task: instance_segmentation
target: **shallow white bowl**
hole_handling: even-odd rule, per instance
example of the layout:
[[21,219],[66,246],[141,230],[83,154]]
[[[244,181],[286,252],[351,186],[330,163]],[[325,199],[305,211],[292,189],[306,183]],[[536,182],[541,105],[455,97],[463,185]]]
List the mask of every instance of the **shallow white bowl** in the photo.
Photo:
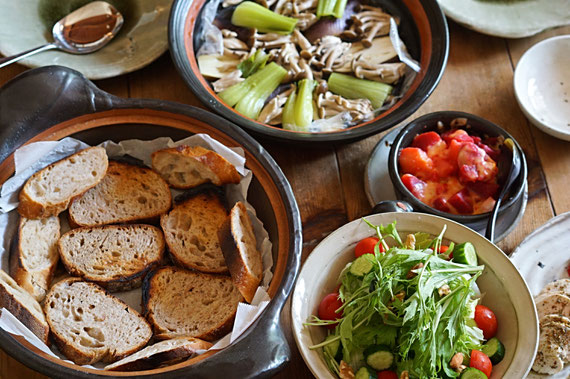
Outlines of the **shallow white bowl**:
[[516,68],[514,76],[514,88],[517,100],[522,110],[529,120],[540,129],[553,136],[570,142],[570,34],[551,38],[540,42],[528,49],[521,58]]
[[[523,378],[530,371],[538,343],[538,321],[534,303],[526,283],[509,259],[500,249],[472,230],[455,222],[436,216],[418,213],[386,213],[365,217],[374,224],[388,224],[396,219],[399,232],[404,234],[421,231],[436,235],[447,225],[447,230],[444,237],[456,243],[469,242],[473,243],[477,251],[480,264],[487,266],[477,282],[483,296],[483,303],[494,311],[499,321],[498,338],[505,344],[506,354],[502,362],[493,368],[492,378]],[[311,351],[308,347],[324,340],[327,331],[321,327],[307,327],[303,325],[312,314],[316,314],[319,303],[325,294],[332,292],[337,285],[337,278],[343,267],[354,258],[353,249],[358,241],[375,233],[364,221],[359,219],[345,225],[334,232],[322,241],[310,254],[301,271],[295,287],[292,302],[292,315],[293,331],[299,350],[312,373],[318,378],[334,378],[322,358],[320,349]]]

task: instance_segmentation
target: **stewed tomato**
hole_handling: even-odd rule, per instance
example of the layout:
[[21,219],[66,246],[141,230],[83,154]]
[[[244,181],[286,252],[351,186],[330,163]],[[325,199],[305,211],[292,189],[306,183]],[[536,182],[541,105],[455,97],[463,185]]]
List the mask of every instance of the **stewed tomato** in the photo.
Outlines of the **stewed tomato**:
[[484,338],[488,340],[495,336],[497,329],[497,319],[493,311],[487,307],[482,305],[477,305],[475,309],[475,314],[474,318],[477,325],[483,332]]
[[[342,317],[342,311],[338,312],[337,311],[342,305],[342,301],[340,300],[338,291],[328,294],[324,297],[319,305],[318,310],[318,317],[322,320],[334,320],[338,319]],[[334,328],[336,324],[326,326],[330,328]]]
[[[361,255],[368,254],[374,254],[374,247],[379,243],[379,239],[375,237],[369,237],[360,241],[355,247],[354,253],[356,258],[360,257]],[[382,244],[379,244],[379,251],[384,253],[384,248]]]
[[[493,157],[497,158],[500,153],[497,139],[488,138],[483,141],[481,137],[469,135],[464,129],[454,129],[440,135],[433,131],[422,133],[415,136],[410,146],[401,150],[398,160],[402,182],[414,196],[424,203],[441,211],[456,214],[476,214],[490,211],[493,207],[499,191],[499,186],[497,181],[498,169],[497,164]],[[492,145],[487,145],[485,141],[492,141]]]
[[492,371],[492,364],[488,356],[482,352],[478,350],[472,350],[471,353],[469,366],[477,369],[481,371],[489,378],[490,378]]

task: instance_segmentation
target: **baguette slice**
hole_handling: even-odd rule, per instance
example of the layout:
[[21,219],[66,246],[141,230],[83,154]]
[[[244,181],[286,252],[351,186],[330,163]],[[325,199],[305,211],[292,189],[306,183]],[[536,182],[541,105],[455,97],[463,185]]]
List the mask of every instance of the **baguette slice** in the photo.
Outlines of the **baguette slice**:
[[39,302],[43,300],[50,286],[59,257],[57,249],[57,243],[60,236],[60,222],[58,216],[53,216],[43,219],[28,219],[24,217],[20,217],[19,230],[17,236],[13,241],[10,253],[10,273],[17,283],[28,292]]
[[192,188],[202,184],[210,182],[218,186],[231,183],[236,184],[240,182],[240,176],[234,166],[223,157],[214,151],[198,146],[189,147],[189,146],[182,145],[175,148],[168,148],[154,152],[151,157],[153,169],[157,171],[172,187],[182,189]]
[[90,147],[50,165],[32,175],[25,184],[20,192],[18,210],[21,215],[28,218],[44,218],[57,215],[67,209],[71,200],[93,187],[102,180],[105,175],[108,165],[108,160],[104,147]]
[[117,298],[107,293],[100,287],[95,284],[84,282],[77,278],[71,278],[61,281],[53,286],[45,299],[44,308],[54,341],[59,350],[69,359],[80,365],[90,364],[100,361],[110,363],[123,358],[143,348],[152,336],[152,331],[148,323],[139,313]]
[[27,291],[22,288],[6,273],[0,269],[0,309],[5,308],[29,329],[34,334],[42,341],[46,344],[48,343],[49,327],[40,305]]
[[181,203],[176,205],[169,213],[161,217],[161,226],[164,232],[166,241],[171,257],[176,264],[182,267],[210,273],[227,273],[227,267],[219,243],[217,233],[227,216],[227,210],[219,194],[214,190],[207,189],[193,194]]
[[140,286],[145,275],[162,261],[165,245],[164,238],[161,230],[154,226],[139,224],[131,225],[112,225],[96,227],[86,227],[74,229],[64,234],[58,242],[58,247],[62,262],[71,275],[80,276],[84,280],[94,282],[112,292],[117,291],[126,291]]
[[182,337],[172,339],[163,341],[147,347],[119,361],[105,367],[105,370],[116,371],[136,371],[153,369],[162,365],[174,364],[184,359],[194,356],[198,350],[208,350],[213,344],[199,339]]
[[115,161],[111,161],[106,175],[98,185],[73,201],[69,209],[70,223],[74,226],[94,226],[118,223],[126,223],[138,221],[155,219],[169,210],[172,202],[171,194],[167,183],[156,173],[148,168]]
[[153,327],[157,339],[166,339],[178,337],[192,337],[211,341],[223,336],[231,330],[239,302],[243,299],[240,293],[227,276],[215,275],[186,270],[176,267],[164,267],[147,276],[143,284],[143,308],[145,316]]
[[253,227],[245,206],[242,202],[237,202],[231,210],[229,215],[223,224],[218,233],[220,244],[225,260],[234,283],[244,297],[247,302],[251,303],[263,274],[263,267],[261,254],[257,249],[256,244],[256,238],[254,234]]

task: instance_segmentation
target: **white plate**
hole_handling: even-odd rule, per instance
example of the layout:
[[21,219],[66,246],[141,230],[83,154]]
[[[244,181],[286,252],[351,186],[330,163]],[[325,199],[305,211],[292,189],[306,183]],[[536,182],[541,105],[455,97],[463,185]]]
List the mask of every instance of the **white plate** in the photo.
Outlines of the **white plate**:
[[[493,368],[492,378],[523,378],[530,369],[538,342],[538,324],[535,307],[530,293],[524,280],[504,253],[483,237],[470,229],[452,221],[436,216],[419,213],[385,213],[366,217],[373,224],[387,224],[396,220],[398,229],[402,234],[421,231],[436,235],[440,233],[443,226],[447,225],[446,238],[457,243],[469,241],[475,245],[480,263],[486,265],[484,272],[477,282],[484,296],[484,304],[493,309],[499,321],[499,328],[497,336],[506,346],[506,354],[504,360]],[[324,295],[333,291],[336,286],[339,273],[346,264],[354,258],[354,247],[358,241],[373,234],[373,230],[363,221],[359,219],[349,223],[338,229],[327,237],[313,250],[304,264],[297,280],[292,299],[292,322],[293,332],[299,349],[310,370],[318,378],[333,378],[321,356],[321,352],[307,347],[323,341],[326,331],[321,327],[306,327],[302,324],[307,321],[312,314],[316,314],[318,306]]]
[[[396,128],[384,136],[378,143],[373,150],[370,156],[365,170],[364,181],[364,188],[370,205],[373,206],[383,200],[398,200],[389,175],[387,162],[391,146],[400,129]],[[506,212],[503,212],[497,217],[495,242],[499,242],[509,234],[516,226],[522,218],[525,210],[528,198],[528,188],[525,182],[525,191],[517,203]],[[484,235],[486,228],[476,230],[479,234]]]
[[530,36],[552,27],[570,24],[570,1],[566,0],[437,0],[446,15],[455,21],[473,30],[490,35],[509,38],[518,38]]
[[[570,261],[570,254],[569,250],[570,242],[570,211],[552,219],[527,236],[511,256],[512,262],[526,280],[533,296],[537,295],[545,285],[557,279],[569,277],[566,268]],[[560,373],[553,376],[538,375],[533,372],[529,373],[528,378],[537,379],[541,378],[564,379],[570,378],[570,364]]]
[[[166,51],[168,47],[167,28],[170,7],[172,0],[121,0],[120,2],[129,6],[129,12],[123,15],[125,19],[125,24],[115,39],[102,49],[94,53],[86,55],[75,55],[57,51],[48,51],[37,54],[18,62],[32,68],[50,65],[61,65],[77,70],[90,79],[102,79],[116,76],[137,70],[149,64]],[[47,28],[42,21],[39,10],[40,4],[59,1],[66,3],[70,0],[0,0],[0,53],[5,56],[10,56],[53,41],[51,35],[51,28]]]
[[545,132],[555,137],[565,140],[570,141],[570,35],[555,37],[539,42],[526,51],[517,65],[514,76],[514,88],[517,100],[523,112],[532,123]]

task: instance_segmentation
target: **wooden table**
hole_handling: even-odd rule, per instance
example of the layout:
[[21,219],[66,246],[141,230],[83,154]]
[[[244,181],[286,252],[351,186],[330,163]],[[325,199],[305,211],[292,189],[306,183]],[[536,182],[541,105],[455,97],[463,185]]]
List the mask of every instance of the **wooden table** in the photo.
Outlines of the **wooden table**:
[[[570,27],[554,29],[530,38],[511,40],[487,36],[468,30],[450,21],[450,51],[447,67],[440,83],[427,102],[404,123],[430,112],[442,110],[460,110],[478,115],[500,125],[511,133],[522,146],[529,165],[529,200],[523,219],[512,233],[498,244],[506,253],[511,253],[528,234],[554,216],[570,210],[570,197],[567,192],[570,187],[570,144],[549,136],[531,125],[519,108],[513,92],[513,70],[523,53],[534,44],[548,37],[570,33]],[[372,149],[385,132],[354,143],[320,148],[301,148],[274,142],[260,141],[276,160],[291,183],[301,212],[303,227],[303,259],[327,235],[342,225],[367,213],[370,209],[363,187],[364,168]],[[204,107],[185,85],[176,71],[169,55],[165,55],[149,66],[136,72],[116,78],[95,82],[104,90],[121,97],[158,98]],[[290,306],[288,302],[282,314],[282,320],[292,352],[291,363],[276,377],[281,378],[308,378],[312,377],[297,349],[290,328]],[[0,379],[45,378],[0,351]],[[21,66],[13,65],[0,70],[0,86],[27,69]]]

